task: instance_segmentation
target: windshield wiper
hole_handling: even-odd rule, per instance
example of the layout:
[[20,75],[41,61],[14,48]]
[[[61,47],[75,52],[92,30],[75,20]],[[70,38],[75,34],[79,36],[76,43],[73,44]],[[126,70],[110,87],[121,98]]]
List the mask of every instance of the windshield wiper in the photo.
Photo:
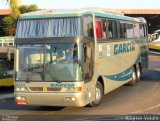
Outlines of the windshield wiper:
[[33,73],[32,72],[30,76],[29,72],[29,70],[27,73],[26,82],[29,83],[31,78],[32,78]]
[[51,73],[47,68],[46,66],[45,69],[45,70],[52,79],[53,81],[58,82],[62,82],[59,80],[57,80],[56,76]]
[[[39,71],[38,69],[41,69],[41,66],[37,66],[37,67],[31,67],[31,68],[28,68],[25,71],[27,72],[26,82],[29,83],[32,77],[34,72],[36,72],[37,70]],[[37,69],[37,70],[36,70]],[[36,70],[36,71],[35,70]]]

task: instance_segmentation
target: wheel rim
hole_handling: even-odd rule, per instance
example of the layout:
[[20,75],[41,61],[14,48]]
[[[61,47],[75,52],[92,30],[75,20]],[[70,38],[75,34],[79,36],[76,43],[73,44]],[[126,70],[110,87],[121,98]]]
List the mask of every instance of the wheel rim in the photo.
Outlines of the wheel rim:
[[97,87],[96,89],[96,100],[100,100],[101,98],[101,92]]
[[133,71],[132,78],[135,82],[136,79],[136,75],[135,71]]
[[140,78],[140,74],[141,76],[140,70],[141,69],[137,68],[137,75],[138,81]]

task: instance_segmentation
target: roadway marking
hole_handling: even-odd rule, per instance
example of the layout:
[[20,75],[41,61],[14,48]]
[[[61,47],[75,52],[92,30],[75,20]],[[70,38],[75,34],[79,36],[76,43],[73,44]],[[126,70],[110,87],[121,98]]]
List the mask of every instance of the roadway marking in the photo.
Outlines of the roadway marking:
[[140,113],[148,111],[156,108],[160,107],[160,104],[153,106],[146,109],[134,112],[132,112],[132,114],[136,113]]
[[[109,116],[100,116],[98,117],[91,117],[85,118],[71,119],[74,121],[103,121],[110,120],[108,121],[114,120],[116,120],[125,119],[121,116],[116,117],[115,115],[115,117],[111,116],[113,117]],[[65,121],[69,121],[71,120],[67,120]]]
[[2,99],[13,98],[14,96],[14,94],[3,94],[5,95],[0,95],[0,99]]
[[160,52],[149,51],[149,53],[154,54],[160,55]]

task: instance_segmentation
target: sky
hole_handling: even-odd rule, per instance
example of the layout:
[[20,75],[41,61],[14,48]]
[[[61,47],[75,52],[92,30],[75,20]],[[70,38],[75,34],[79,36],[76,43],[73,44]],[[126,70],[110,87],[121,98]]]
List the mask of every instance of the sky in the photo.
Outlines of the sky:
[[[127,9],[160,9],[160,0],[21,0],[24,1],[21,3],[27,5],[34,4],[35,4],[39,7],[37,8],[54,9],[70,9],[81,8],[94,7],[105,8],[122,9],[120,8]],[[0,9],[4,9],[9,8],[9,6],[5,1],[7,0],[0,0]]]

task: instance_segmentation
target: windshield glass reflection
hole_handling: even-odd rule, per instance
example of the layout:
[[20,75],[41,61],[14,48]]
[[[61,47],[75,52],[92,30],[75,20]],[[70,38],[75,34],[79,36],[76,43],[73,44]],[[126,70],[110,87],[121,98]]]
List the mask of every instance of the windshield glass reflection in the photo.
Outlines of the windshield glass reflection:
[[19,68],[17,74],[17,80],[22,80],[31,81],[29,80],[42,81],[43,79],[43,72],[44,56],[44,46],[42,45],[23,45],[18,47],[19,53]]
[[56,81],[69,81],[69,80],[73,81],[78,80],[82,80],[82,75],[81,68],[79,64],[80,57],[78,57],[78,48],[76,43],[72,43],[66,44],[67,43],[63,44],[50,44],[46,45],[46,58],[45,56],[46,61],[45,74],[45,79],[46,81],[50,81],[54,79]]
[[18,51],[18,69],[16,76],[16,80],[33,81],[82,81],[81,57],[82,53],[78,51],[78,47],[77,43],[70,43],[66,44],[46,44],[24,45],[20,45],[17,47]]

